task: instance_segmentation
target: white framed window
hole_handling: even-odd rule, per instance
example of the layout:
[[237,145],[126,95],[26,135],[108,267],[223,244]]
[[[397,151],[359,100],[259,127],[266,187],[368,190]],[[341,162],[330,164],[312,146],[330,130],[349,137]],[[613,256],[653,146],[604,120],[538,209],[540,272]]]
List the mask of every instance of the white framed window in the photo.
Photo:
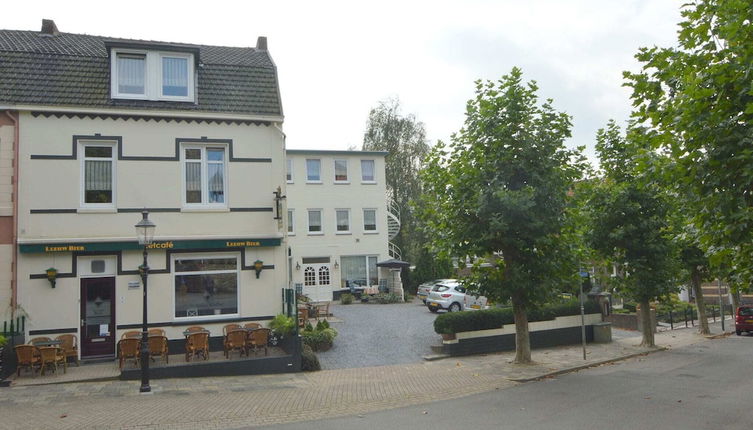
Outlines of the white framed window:
[[335,174],[334,183],[349,183],[348,170],[348,165],[347,160],[343,159],[334,159],[334,170]]
[[239,256],[236,252],[210,255],[182,254],[173,255],[174,301],[174,319],[209,318],[222,318],[239,314]]
[[294,216],[294,209],[288,209],[287,214],[287,229],[288,235],[295,235]]
[[111,142],[86,142],[81,144],[81,178],[81,207],[92,208],[114,208],[116,184],[115,160],[116,144]]
[[194,54],[187,53],[167,52],[117,48],[112,50],[111,57],[111,98],[183,101],[194,101]]
[[317,159],[306,159],[306,163],[307,181],[309,183],[321,183],[321,160]]
[[336,209],[335,214],[336,212],[336,234],[350,234],[350,209]]
[[363,229],[365,233],[377,233],[377,210],[370,208],[364,208],[363,211]]
[[293,161],[291,158],[287,158],[286,161],[286,182],[289,183],[293,183]]
[[374,160],[361,160],[361,169],[362,183],[375,183],[376,179],[375,178],[375,164]]
[[308,232],[310,235],[319,234],[323,234],[322,223],[322,209],[308,209]]
[[341,280],[341,288],[359,288],[378,285],[378,279],[377,256],[373,255],[358,255],[354,256],[340,256],[341,267],[340,272]]
[[181,152],[181,159],[183,167],[183,206],[190,207],[227,208],[227,186],[226,157],[227,153],[225,145],[183,145]]
[[307,286],[315,286],[316,284],[316,270],[312,267],[309,266],[304,269],[304,285]]

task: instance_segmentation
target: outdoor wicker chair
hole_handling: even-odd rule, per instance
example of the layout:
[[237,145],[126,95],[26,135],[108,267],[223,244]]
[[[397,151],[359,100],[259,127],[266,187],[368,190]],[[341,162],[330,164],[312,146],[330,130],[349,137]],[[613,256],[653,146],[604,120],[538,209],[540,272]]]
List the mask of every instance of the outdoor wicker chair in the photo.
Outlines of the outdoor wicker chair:
[[166,362],[164,363],[169,363],[168,344],[168,340],[166,336],[158,335],[153,335],[148,337],[148,342],[150,358],[154,361],[156,356],[160,357]]
[[193,331],[186,336],[186,361],[190,361],[191,358],[199,354],[203,355],[204,360],[208,360],[209,354],[209,349],[208,345],[209,333],[202,328],[203,331]]
[[41,374],[44,375],[47,368],[50,367],[56,372],[59,364],[63,366],[64,373],[67,373],[67,360],[62,348],[51,346],[39,347],[41,366]]
[[121,339],[131,338],[140,339],[142,336],[142,332],[133,330],[132,331],[128,331],[124,332],[121,336]]
[[63,343],[59,346],[62,348],[67,359],[72,357],[75,362],[77,367],[80,365],[79,362],[77,342],[77,336],[73,334],[63,334],[55,338]]
[[227,336],[228,333],[233,330],[240,329],[241,327],[241,325],[240,324],[232,323],[224,326],[223,327],[223,336]]
[[245,354],[247,357],[248,355],[246,338],[247,336],[247,331],[245,329],[237,328],[231,330],[226,334],[224,342],[224,352],[226,358],[230,358],[230,353],[235,350],[240,351],[241,355]]
[[21,370],[25,368],[31,371],[32,375],[36,375],[36,371],[41,362],[38,349],[32,345],[28,344],[14,346],[17,358],[17,376],[20,376]]
[[151,328],[149,329],[148,330],[148,336],[166,336],[166,333],[164,329],[158,328]]
[[135,366],[139,364],[140,349],[140,339],[133,337],[126,337],[121,339],[118,343],[119,363],[119,368],[122,370],[124,362],[128,359],[134,359]]
[[32,338],[29,342],[29,344],[34,345],[35,343],[50,342],[52,339],[48,337],[34,337],[36,338]]
[[244,324],[244,328],[248,330],[260,328],[262,327],[260,323],[250,322],[252,323],[248,323]]
[[265,352],[265,355],[268,355],[267,345],[269,340],[269,335],[271,330],[267,328],[259,328],[249,332],[249,347],[253,349],[255,354],[259,349],[264,348]]

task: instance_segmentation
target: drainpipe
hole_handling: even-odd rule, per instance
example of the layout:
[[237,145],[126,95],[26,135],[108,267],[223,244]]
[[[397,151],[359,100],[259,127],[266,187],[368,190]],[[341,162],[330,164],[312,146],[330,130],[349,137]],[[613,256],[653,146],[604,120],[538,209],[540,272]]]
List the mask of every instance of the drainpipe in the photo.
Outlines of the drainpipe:
[[18,212],[19,214],[18,201],[19,153],[19,116],[17,111],[14,116],[10,111],[4,111],[5,114],[14,124],[13,163],[12,161],[13,171],[12,181],[13,187],[12,201],[13,207],[12,243],[13,247],[11,267],[11,318],[14,318],[17,310],[17,300],[18,296],[17,285],[18,275],[17,277],[18,243]]

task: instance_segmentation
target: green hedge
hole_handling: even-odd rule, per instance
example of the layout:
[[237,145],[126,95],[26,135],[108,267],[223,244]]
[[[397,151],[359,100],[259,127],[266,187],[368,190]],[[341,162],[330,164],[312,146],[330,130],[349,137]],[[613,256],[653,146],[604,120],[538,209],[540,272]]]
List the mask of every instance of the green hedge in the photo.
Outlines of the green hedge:
[[[461,332],[500,328],[507,324],[514,324],[514,317],[512,308],[496,308],[484,310],[447,313],[437,316],[434,322],[435,332],[441,334],[451,334]],[[529,322],[552,320],[559,316],[580,315],[580,304],[577,300],[565,303],[549,305],[536,309],[529,310],[527,314]],[[585,302],[585,314],[601,312],[599,306],[595,301],[589,300]]]

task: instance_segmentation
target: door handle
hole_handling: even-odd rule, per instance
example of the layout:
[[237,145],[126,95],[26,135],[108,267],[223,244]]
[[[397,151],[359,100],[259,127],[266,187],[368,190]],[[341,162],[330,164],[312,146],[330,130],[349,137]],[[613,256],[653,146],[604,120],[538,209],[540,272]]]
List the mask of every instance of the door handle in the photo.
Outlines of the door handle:
[[86,326],[86,321],[85,319],[81,319],[81,326],[84,327]]

